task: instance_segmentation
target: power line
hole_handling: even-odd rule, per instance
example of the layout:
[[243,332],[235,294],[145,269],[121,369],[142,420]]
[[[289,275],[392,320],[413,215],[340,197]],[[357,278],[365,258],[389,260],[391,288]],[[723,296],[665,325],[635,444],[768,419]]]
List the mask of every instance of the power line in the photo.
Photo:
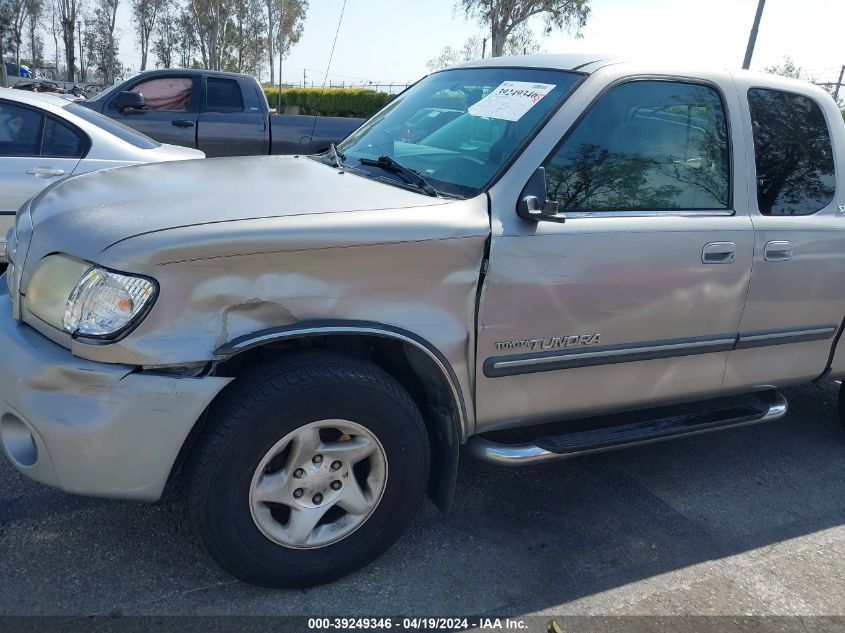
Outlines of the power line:
[[343,18],[346,4],[346,0],[344,0],[338,23],[334,40],[332,45],[324,79],[324,85],[327,80],[332,61],[335,48]]
[[[325,90],[325,83],[326,83],[333,58],[334,52],[345,10],[346,0],[344,0],[339,18],[335,36],[332,45],[323,83],[324,85],[323,89],[320,94],[320,98],[318,102],[320,101]],[[316,128],[317,118],[315,115],[311,134],[312,140]]]

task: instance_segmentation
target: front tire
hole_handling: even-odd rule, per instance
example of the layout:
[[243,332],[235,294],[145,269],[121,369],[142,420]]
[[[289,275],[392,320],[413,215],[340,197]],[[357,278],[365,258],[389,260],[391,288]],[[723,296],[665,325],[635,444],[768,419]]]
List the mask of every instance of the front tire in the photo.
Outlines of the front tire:
[[424,495],[430,463],[428,437],[420,412],[404,388],[381,368],[361,359],[326,353],[303,353],[257,367],[231,384],[214,405],[189,463],[189,510],[196,533],[206,550],[226,571],[250,583],[276,587],[309,586],[328,582],[361,568],[387,550],[413,519]]

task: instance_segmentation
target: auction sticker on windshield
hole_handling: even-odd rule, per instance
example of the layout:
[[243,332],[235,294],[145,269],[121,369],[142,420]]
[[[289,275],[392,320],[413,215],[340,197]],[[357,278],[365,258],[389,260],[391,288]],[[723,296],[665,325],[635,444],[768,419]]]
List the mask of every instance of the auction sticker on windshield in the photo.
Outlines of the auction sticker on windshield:
[[512,121],[517,121],[544,97],[555,88],[554,84],[513,81],[506,81],[501,84],[488,95],[468,108],[469,115]]

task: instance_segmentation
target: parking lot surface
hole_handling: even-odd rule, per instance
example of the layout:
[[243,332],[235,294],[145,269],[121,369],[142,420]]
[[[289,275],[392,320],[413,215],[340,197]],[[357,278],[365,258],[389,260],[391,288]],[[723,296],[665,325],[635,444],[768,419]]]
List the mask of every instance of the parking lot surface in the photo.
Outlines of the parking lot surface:
[[307,590],[283,591],[251,587],[227,576],[205,557],[191,534],[178,486],[156,505],[74,497],[28,481],[0,457],[0,614],[202,614],[388,615],[531,614],[712,614],[845,615],[845,434],[836,413],[835,383],[787,390],[791,413],[777,422],[518,470],[503,469],[463,459],[453,511],[444,517],[428,501],[410,531],[385,556],[361,572],[333,584]]

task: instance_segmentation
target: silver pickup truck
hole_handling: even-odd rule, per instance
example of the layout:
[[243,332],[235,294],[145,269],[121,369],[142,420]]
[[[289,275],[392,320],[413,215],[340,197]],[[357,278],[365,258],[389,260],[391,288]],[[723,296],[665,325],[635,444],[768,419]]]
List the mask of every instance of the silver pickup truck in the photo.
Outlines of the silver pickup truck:
[[29,477],[72,493],[154,501],[175,476],[186,477],[187,503],[199,539],[224,569],[246,581],[273,586],[312,586],[354,571],[384,552],[408,525],[426,493],[444,510],[451,504],[460,452],[497,464],[518,466],[778,419],[788,410],[781,387],[845,375],[845,344],[839,344],[845,309],[845,125],[831,97],[807,83],[760,74],[672,69],[580,56],[538,56],[485,60],[432,74],[396,99],[337,147],[319,156],[230,158],[137,166],[83,175],[51,186],[20,210],[8,241],[9,267],[0,300],[0,438],[10,461]]

